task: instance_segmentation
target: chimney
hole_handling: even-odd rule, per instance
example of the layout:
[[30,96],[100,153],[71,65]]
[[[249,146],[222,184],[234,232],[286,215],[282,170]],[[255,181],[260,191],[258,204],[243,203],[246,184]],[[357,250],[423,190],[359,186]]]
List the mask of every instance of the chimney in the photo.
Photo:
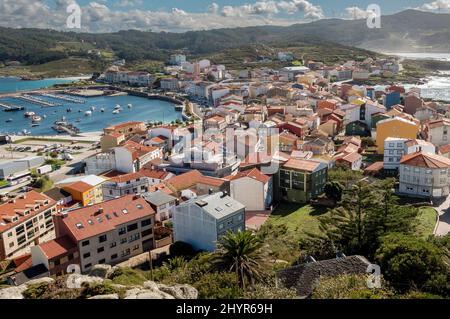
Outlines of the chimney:
[[227,191],[223,191],[221,198],[224,198],[228,196],[228,192]]
[[210,196],[211,195],[213,194],[213,190],[211,187],[208,192]]

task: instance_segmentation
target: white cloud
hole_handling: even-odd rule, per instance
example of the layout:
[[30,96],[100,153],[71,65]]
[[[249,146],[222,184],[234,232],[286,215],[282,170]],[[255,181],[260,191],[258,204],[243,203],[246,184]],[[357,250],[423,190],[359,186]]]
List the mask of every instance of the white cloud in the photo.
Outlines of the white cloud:
[[346,13],[346,18],[351,19],[365,19],[372,14],[374,14],[370,11],[368,11],[360,8],[356,6],[352,7],[348,7],[345,9]]
[[450,0],[439,0],[428,3],[426,3],[415,9],[418,9],[426,11],[433,11],[450,12]]
[[[213,2],[204,13],[194,13],[175,8],[170,11],[153,11],[142,9],[136,6],[143,0],[122,0],[115,5],[111,5],[112,1],[100,0],[94,0],[81,7],[81,32],[112,32],[125,29],[130,29],[177,32],[208,29],[265,25],[289,25],[312,19],[319,19],[324,17],[322,8],[304,0],[260,0],[240,6],[227,6],[221,7]],[[0,26],[11,27],[51,28],[59,30],[66,30],[66,22],[68,15],[66,9],[69,4],[76,3],[76,0],[54,0],[55,6],[49,7],[46,0],[0,0]],[[303,14],[305,20],[289,18],[278,15],[284,13],[292,14],[297,12]],[[122,10],[122,7],[127,7],[127,10]],[[244,17],[238,20],[234,17]]]

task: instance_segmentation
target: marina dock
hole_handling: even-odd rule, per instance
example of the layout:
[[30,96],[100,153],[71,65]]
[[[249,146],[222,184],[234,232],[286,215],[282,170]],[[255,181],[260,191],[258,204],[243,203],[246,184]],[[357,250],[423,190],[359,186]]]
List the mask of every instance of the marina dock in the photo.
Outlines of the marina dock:
[[43,107],[52,107],[61,106],[64,104],[46,101],[36,96],[28,95],[29,94],[25,94],[16,97],[14,98],[21,100],[26,101],[26,102],[42,106]]
[[86,103],[86,99],[84,99],[72,96],[67,96],[58,94],[44,93],[43,93],[39,95],[59,100],[60,100],[68,102],[80,104],[84,104]]
[[16,106],[8,104],[2,103],[0,103],[0,107],[4,108],[5,113],[6,112],[10,112],[19,111],[26,109],[22,106]]

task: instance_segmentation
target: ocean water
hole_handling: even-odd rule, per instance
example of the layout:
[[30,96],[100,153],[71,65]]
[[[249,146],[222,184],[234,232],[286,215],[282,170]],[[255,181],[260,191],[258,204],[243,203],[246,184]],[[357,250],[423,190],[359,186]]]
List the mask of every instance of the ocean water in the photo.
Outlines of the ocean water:
[[[48,107],[43,107],[13,98],[6,98],[0,99],[0,103],[3,102],[11,105],[24,106],[25,111],[10,112],[6,112],[0,108],[0,133],[18,133],[25,129],[33,135],[54,135],[58,133],[52,129],[54,122],[60,120],[65,117],[68,122],[75,125],[83,132],[88,132],[101,131],[105,127],[127,121],[158,121],[169,122],[182,118],[181,112],[175,111],[175,105],[169,102],[157,100],[151,100],[144,98],[132,96],[123,96],[97,97],[87,98],[85,104],[80,104],[70,103],[40,96],[44,100],[56,102],[61,102],[64,106]],[[31,127],[31,119],[24,116],[26,111],[31,111],[42,117],[46,115],[37,127]],[[114,107],[118,104],[124,109],[118,114],[113,114]],[[92,106],[96,107],[91,116],[85,116],[85,112],[91,110]],[[72,112],[68,113],[67,108],[72,108]],[[104,113],[99,110],[102,108],[106,109]],[[132,104],[132,108],[128,108],[127,104]],[[5,122],[10,119],[13,122]]]
[[76,82],[81,78],[53,78],[40,80],[28,81],[23,81],[19,78],[11,77],[0,77],[0,93],[6,93],[22,91],[39,89],[46,88],[50,87],[56,84],[62,84]]
[[[105,127],[127,121],[161,121],[167,123],[182,118],[181,112],[175,110],[175,104],[159,100],[150,100],[142,97],[127,96],[113,96],[85,98],[86,104],[78,104],[40,96],[42,100],[61,103],[63,106],[49,107],[43,107],[13,98],[0,98],[0,102],[12,105],[25,107],[25,111],[6,112],[0,107],[0,133],[16,134],[26,130],[34,135],[54,135],[58,133],[52,127],[55,121],[59,121],[64,117],[70,123],[76,126],[83,132],[101,131]],[[17,78],[0,77],[0,93],[7,93],[21,91],[42,89],[58,84],[75,82],[81,78],[60,78],[31,81],[23,81]],[[31,111],[40,116],[47,116],[35,127],[31,127],[31,119],[24,116],[26,111]],[[116,105],[121,105],[123,110],[118,114],[112,113]],[[85,116],[85,112],[91,110],[91,107],[96,107],[91,116]],[[100,108],[105,108],[105,112],[101,113]],[[128,104],[132,104],[133,108],[128,108]],[[72,108],[72,112],[67,112],[68,108]]]

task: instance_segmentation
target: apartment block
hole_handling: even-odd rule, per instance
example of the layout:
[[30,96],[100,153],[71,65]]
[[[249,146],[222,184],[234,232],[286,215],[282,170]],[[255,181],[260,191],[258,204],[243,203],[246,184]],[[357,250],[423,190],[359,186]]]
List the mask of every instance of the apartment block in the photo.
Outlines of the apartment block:
[[[155,212],[152,208],[142,197],[130,195],[72,211],[60,213],[54,216],[56,238],[53,243],[36,246],[32,251],[32,258],[33,266],[43,264],[48,268],[51,274],[58,274],[65,273],[69,264],[78,264],[83,272],[88,272],[95,264],[116,264],[154,248],[154,242],[153,233],[155,221]],[[57,247],[57,252],[51,250]]]
[[56,212],[56,202],[45,195],[34,191],[30,191],[17,197],[8,199],[5,203],[0,205],[0,261],[6,259],[11,259],[29,252],[31,246],[37,245],[45,238],[54,236],[54,227],[52,218],[52,214]]

